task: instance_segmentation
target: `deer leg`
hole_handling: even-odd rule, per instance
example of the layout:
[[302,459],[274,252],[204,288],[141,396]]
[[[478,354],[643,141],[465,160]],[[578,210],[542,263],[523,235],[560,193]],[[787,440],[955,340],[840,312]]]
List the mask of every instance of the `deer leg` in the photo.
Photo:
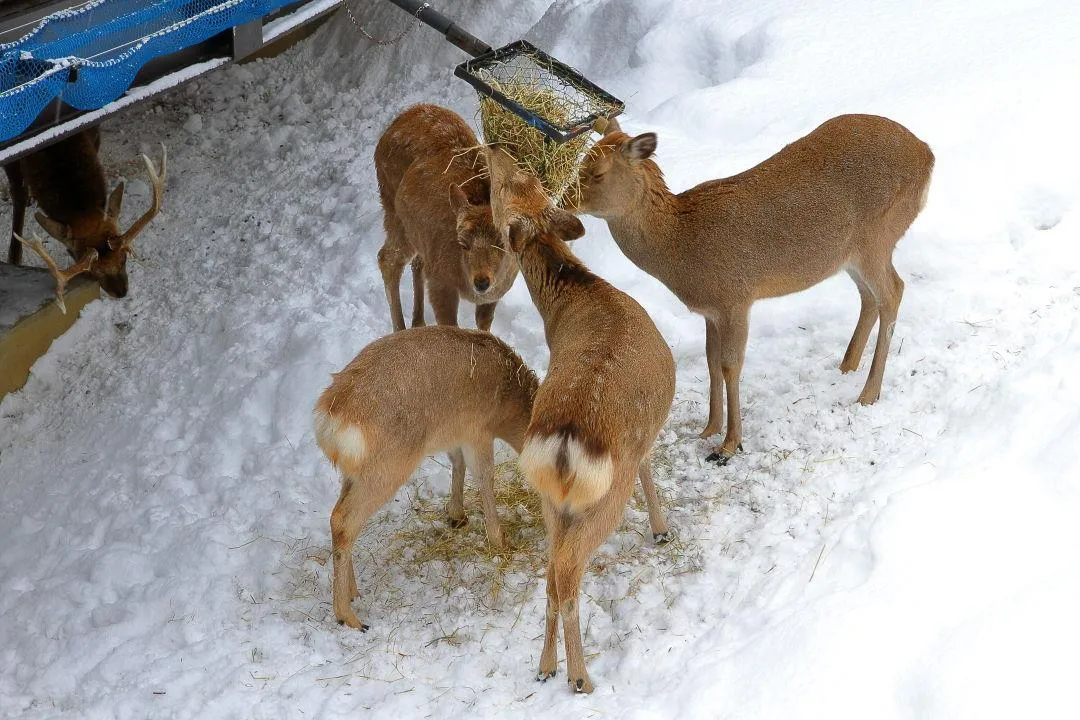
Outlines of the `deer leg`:
[[429,285],[428,292],[431,303],[438,325],[458,326],[458,316],[459,294],[455,287],[446,283],[432,281]]
[[660,506],[654,482],[649,454],[645,454],[639,466],[638,474],[645,498],[653,539],[656,544],[663,544],[673,539],[673,535],[669,529]]
[[484,331],[489,331],[493,322],[494,315],[497,302],[487,304],[477,305],[475,309],[475,320],[477,328]]
[[873,293],[855,269],[849,269],[848,274],[855,283],[859,291],[861,302],[860,313],[857,324],[840,366],[841,373],[849,373],[858,369],[869,335],[878,316],[878,305]]
[[351,607],[351,601],[357,594],[354,568],[352,561],[352,548],[364,524],[377,509],[387,502],[405,481],[416,463],[404,470],[400,467],[385,470],[378,476],[375,467],[367,466],[359,475],[343,475],[341,493],[330,517],[333,567],[332,591],[334,612],[338,622],[363,631],[368,629],[367,625],[359,621]]
[[395,332],[405,329],[405,326],[400,297],[400,282],[404,268],[416,253],[405,246],[403,236],[391,235],[391,222],[387,221],[388,236],[387,241],[378,254],[378,263],[383,278],[385,291],[390,309],[392,325]]
[[730,309],[716,319],[723,342],[720,353],[721,367],[727,398],[727,431],[722,445],[707,456],[706,460],[724,465],[741,449],[741,412],[739,386],[748,334],[749,306]]
[[489,438],[465,448],[466,462],[478,487],[483,510],[483,517],[488,541],[494,548],[504,548],[504,542],[494,496],[494,465],[493,440]]
[[580,587],[584,571],[584,563],[565,561],[556,568],[556,580],[560,601],[559,614],[562,619],[567,662],[567,678],[572,690],[590,694],[593,690],[593,685],[585,667],[583,647],[580,626],[579,604],[580,600]]
[[421,327],[425,325],[424,307],[425,297],[423,258],[419,254],[412,259],[411,270],[413,289],[413,306],[411,322],[411,327]]
[[544,513],[548,528],[549,550],[549,559],[546,577],[546,592],[547,596],[545,622],[544,643],[537,675],[537,680],[544,681],[555,676],[557,669],[557,639],[559,612],[559,598],[557,586],[553,544],[554,539],[553,523],[548,517],[557,512],[544,500]]
[[451,479],[451,495],[448,510],[448,524],[455,529],[464,527],[468,522],[463,503],[463,493],[466,464],[463,453],[461,448],[456,448],[448,452],[452,470]]
[[586,669],[580,625],[580,588],[587,561],[620,522],[625,506],[634,487],[634,476],[639,467],[620,465],[616,470],[611,490],[595,505],[578,514],[570,515],[564,514],[555,518],[555,524],[563,528],[549,539],[554,552],[555,572],[559,602],[559,615],[562,620],[567,666],[567,679],[572,691],[586,693],[592,692],[593,685]]
[[356,588],[355,575],[351,555],[353,545],[366,517],[361,519],[355,507],[356,499],[353,490],[354,480],[349,477],[343,477],[339,499],[331,515],[332,556],[333,562],[332,592],[334,612],[338,622],[365,631],[369,628],[359,621],[351,607],[351,601],[357,596],[353,594]]
[[719,327],[713,319],[706,317],[706,353],[709,375],[709,417],[705,428],[698,437],[706,438],[719,433],[722,427],[722,420],[724,397],[723,375],[721,368],[721,355],[722,339]]
[[883,376],[895,323],[904,289],[904,283],[895,270],[890,259],[887,258],[881,267],[879,275],[871,277],[864,276],[870,285],[878,301],[879,323],[874,355],[866,383],[858,401],[864,405],[873,404],[879,398]]
[[9,247],[8,262],[13,265],[21,265],[22,255],[22,243],[16,239],[16,235],[24,236],[25,210],[30,199],[17,161],[4,167],[7,176],[12,203],[12,230]]

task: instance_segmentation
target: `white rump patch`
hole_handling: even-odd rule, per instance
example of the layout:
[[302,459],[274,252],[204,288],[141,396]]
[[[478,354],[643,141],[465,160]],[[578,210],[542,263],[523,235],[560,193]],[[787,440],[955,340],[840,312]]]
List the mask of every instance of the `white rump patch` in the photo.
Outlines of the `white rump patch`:
[[352,464],[360,462],[363,458],[366,447],[365,439],[360,428],[337,417],[332,416],[319,407],[314,413],[316,442],[336,467],[344,460]]
[[922,211],[926,204],[928,197],[932,179],[933,169],[931,171],[922,190],[919,200],[918,210]]
[[[599,457],[591,455],[578,440],[560,435],[530,438],[525,444],[519,457],[519,463],[526,476],[537,491],[557,505],[567,504],[574,511],[593,504],[605,495],[611,486],[613,477],[613,463],[610,453]],[[560,472],[559,453],[565,453],[564,472]]]

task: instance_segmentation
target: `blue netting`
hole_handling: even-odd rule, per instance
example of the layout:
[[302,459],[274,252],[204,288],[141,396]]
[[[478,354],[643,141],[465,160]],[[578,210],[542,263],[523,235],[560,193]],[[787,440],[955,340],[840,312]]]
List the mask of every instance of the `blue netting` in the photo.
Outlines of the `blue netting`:
[[47,104],[57,97],[81,111],[99,108],[118,98],[129,88],[137,72],[148,60],[195,45],[225,30],[262,17],[297,0],[93,0],[77,8],[48,16],[17,41],[0,45],[0,142],[13,138],[27,128]]

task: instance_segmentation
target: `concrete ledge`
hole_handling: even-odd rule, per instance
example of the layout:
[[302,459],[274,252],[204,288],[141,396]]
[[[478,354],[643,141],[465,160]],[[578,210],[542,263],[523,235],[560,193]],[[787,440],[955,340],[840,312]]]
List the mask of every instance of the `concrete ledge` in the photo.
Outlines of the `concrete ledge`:
[[20,389],[28,379],[30,368],[48,349],[54,340],[72,326],[85,304],[99,297],[99,286],[87,277],[76,277],[69,285],[65,294],[67,314],[63,314],[55,302],[55,279],[43,268],[15,266],[0,263],[0,399],[9,392]]

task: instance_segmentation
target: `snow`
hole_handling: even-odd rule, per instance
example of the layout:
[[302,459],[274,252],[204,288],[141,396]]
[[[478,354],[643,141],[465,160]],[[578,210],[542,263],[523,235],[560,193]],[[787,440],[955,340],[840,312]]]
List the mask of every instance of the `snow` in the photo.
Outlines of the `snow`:
[[[451,71],[465,57],[428,28],[415,29],[395,46],[368,45],[340,12],[316,37],[274,60],[227,67],[169,92],[105,126],[103,151],[112,173],[142,178],[140,151],[154,157],[163,138],[170,158],[164,209],[139,242],[147,264],[132,267],[130,297],[94,303],[37,364],[26,387],[0,405],[0,716],[33,718],[402,717],[851,718],[1070,717],[1076,707],[1073,654],[1079,645],[1080,379],[1079,137],[1071,92],[1080,79],[1080,13],[1067,1],[862,2],[593,0],[467,1],[452,9],[462,26],[496,46],[524,36],[627,101],[624,129],[659,133],[659,161],[673,189],[745,169],[837,113],[888,114],[928,142],[938,158],[929,204],[896,251],[896,267],[907,283],[880,402],[866,409],[854,403],[868,367],[846,377],[836,369],[857,316],[858,293],[844,276],[754,308],[742,387],[745,452],[723,469],[702,462],[709,443],[695,438],[707,414],[703,323],[621,255],[600,220],[574,248],[592,268],[641,301],[671,345],[678,364],[678,395],[661,440],[658,486],[678,543],[655,548],[636,502],[584,581],[582,624],[594,695],[574,697],[562,682],[536,683],[544,602],[542,576],[517,571],[494,603],[440,577],[439,568],[392,562],[393,533],[412,520],[415,497],[446,499],[449,472],[430,460],[358,543],[359,615],[373,627],[364,635],[334,624],[330,598],[328,518],[339,483],[313,443],[310,409],[331,375],[390,325],[375,255],[383,237],[370,155],[382,127],[409,103],[431,100],[472,116],[475,99]],[[539,319],[520,281],[500,305],[493,328],[541,372],[547,358]],[[410,20],[390,4],[368,4],[360,17],[371,34],[393,38]],[[133,220],[149,199],[133,182],[124,211]]]

